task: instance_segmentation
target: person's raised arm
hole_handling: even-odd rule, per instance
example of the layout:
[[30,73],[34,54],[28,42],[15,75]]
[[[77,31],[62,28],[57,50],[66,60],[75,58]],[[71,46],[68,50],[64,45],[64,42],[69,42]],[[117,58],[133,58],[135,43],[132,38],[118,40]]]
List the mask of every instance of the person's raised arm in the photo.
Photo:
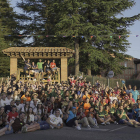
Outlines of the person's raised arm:
[[117,84],[116,82],[117,86],[117,88],[119,88],[119,84],[117,80]]
[[25,62],[25,59],[21,53],[20,55]]
[[43,63],[44,65],[46,63],[46,59]]

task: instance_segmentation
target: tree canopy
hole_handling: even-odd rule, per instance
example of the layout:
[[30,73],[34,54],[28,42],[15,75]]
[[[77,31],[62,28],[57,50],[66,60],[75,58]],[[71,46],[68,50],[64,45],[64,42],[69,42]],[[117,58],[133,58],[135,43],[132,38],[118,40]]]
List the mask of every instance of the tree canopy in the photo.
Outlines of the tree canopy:
[[[32,37],[33,41],[29,43],[21,45],[27,46],[34,46],[38,47],[40,46],[57,47],[62,46],[68,47],[74,49],[76,48],[76,57],[69,60],[70,64],[76,61],[76,67],[80,67],[85,73],[89,70],[93,70],[95,74],[99,74],[103,71],[107,71],[112,70],[116,73],[120,73],[124,67],[120,66],[119,62],[124,61],[129,56],[125,54],[129,46],[128,37],[129,33],[128,27],[133,25],[136,20],[140,19],[140,14],[135,15],[131,17],[123,17],[117,16],[126,10],[132,8],[136,3],[132,0],[24,0],[17,3],[18,8],[20,8],[23,12],[23,14],[16,15],[15,19],[19,21],[18,30],[22,30],[22,35],[33,35]],[[56,37],[49,37],[45,35],[56,35]],[[31,37],[26,37],[28,39]],[[79,68],[76,70],[79,71]]]

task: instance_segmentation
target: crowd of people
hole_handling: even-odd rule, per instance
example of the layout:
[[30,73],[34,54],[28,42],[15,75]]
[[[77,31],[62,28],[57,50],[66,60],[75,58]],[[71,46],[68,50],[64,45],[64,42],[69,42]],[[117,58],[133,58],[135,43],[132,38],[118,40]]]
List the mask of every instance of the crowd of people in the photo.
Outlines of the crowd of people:
[[64,125],[68,127],[74,127],[78,130],[81,130],[82,127],[86,127],[87,129],[91,129],[92,127],[97,128],[101,125],[108,125],[112,122],[114,125],[121,124],[127,124],[136,127],[140,125],[140,104],[139,93],[134,85],[133,90],[130,84],[127,88],[125,85],[123,87],[119,87],[118,81],[116,84],[116,87],[111,88],[103,84],[98,81],[93,85],[89,82],[85,80],[87,78],[70,76],[66,82],[57,83],[47,82],[49,83],[44,83],[41,81],[28,80],[27,83],[23,80],[16,81],[16,78],[1,83],[0,90],[0,136],[5,134],[30,132],[38,130],[56,129],[60,129]]

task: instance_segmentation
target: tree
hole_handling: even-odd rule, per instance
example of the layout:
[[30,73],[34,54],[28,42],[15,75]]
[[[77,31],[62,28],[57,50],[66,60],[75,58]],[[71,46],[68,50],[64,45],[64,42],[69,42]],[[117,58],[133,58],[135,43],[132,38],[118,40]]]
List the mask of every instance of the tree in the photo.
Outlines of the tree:
[[3,53],[2,54],[2,50],[8,47],[8,45],[4,38],[5,34],[6,36],[8,32],[6,31],[6,27],[2,26],[1,21],[0,19],[0,75],[2,76],[3,75],[7,75],[7,74],[9,71],[9,59],[5,57]]
[[8,0],[0,0],[0,72],[1,76],[5,76],[9,75],[9,71],[10,67],[9,58],[2,53],[2,50],[12,46],[16,46],[19,45],[20,47],[21,42],[20,37],[16,36],[19,34],[18,28],[17,30],[18,26],[18,25],[16,21],[16,15],[13,11],[13,8],[10,7],[10,2],[9,4]]
[[131,57],[125,54],[129,45],[127,38],[129,34],[127,27],[131,26],[134,22],[140,18],[140,14],[129,17],[124,17],[118,18],[116,16],[125,10],[131,8],[135,3],[131,0],[94,0],[70,0],[68,1],[59,2],[57,1],[53,4],[58,6],[54,7],[57,12],[59,8],[59,14],[60,20],[58,24],[56,24],[56,30],[59,35],[64,34],[73,36],[80,35],[84,36],[86,38],[80,40],[80,64],[83,68],[88,70],[93,69],[98,75],[102,71],[111,69],[116,73],[120,73],[123,67],[119,65],[119,62],[124,61],[127,57]]
[[[21,21],[26,21],[28,25],[23,25],[23,30],[25,33],[29,32],[33,34],[45,35],[41,37],[35,36],[33,38],[33,43],[27,45],[38,46],[66,46],[76,50],[75,55],[75,73],[77,76],[79,69],[79,63],[85,73],[87,73],[87,71],[94,70],[95,74],[99,74],[103,71],[109,71],[110,69],[114,71],[114,73],[120,73],[123,68],[119,64],[119,62],[124,61],[129,56],[124,54],[129,46],[129,43],[127,37],[130,33],[127,27],[131,26],[134,22],[140,18],[140,14],[129,17],[122,17],[118,18],[117,15],[126,10],[134,6],[136,4],[131,0],[54,0],[26,0],[18,4],[18,7],[23,9],[22,10],[27,14],[21,15]],[[56,38],[46,38],[45,36],[46,34],[61,36]],[[62,36],[67,36],[66,38],[62,38]]]

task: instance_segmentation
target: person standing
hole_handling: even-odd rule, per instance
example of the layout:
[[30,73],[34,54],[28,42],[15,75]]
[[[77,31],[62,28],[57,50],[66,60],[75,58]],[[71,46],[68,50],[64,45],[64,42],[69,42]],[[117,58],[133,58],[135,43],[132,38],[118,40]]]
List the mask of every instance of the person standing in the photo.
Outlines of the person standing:
[[52,70],[50,66],[50,61],[48,60],[44,65],[44,72],[46,72],[46,73],[50,72],[50,75]]
[[133,88],[132,94],[133,96],[132,97],[134,98],[135,102],[137,101],[139,93],[136,89],[138,88],[135,86]]
[[24,57],[22,56],[24,55],[21,55],[22,59],[23,59],[25,64],[24,69],[25,76],[29,77],[29,75],[27,76],[26,72],[28,69],[28,74],[31,67],[30,59],[29,59],[26,61]]
[[42,78],[44,81],[43,69],[43,65],[46,61],[45,59],[45,62],[42,62],[42,60],[40,58],[38,63],[37,61],[37,66],[39,70],[39,74],[40,72],[42,74]]

